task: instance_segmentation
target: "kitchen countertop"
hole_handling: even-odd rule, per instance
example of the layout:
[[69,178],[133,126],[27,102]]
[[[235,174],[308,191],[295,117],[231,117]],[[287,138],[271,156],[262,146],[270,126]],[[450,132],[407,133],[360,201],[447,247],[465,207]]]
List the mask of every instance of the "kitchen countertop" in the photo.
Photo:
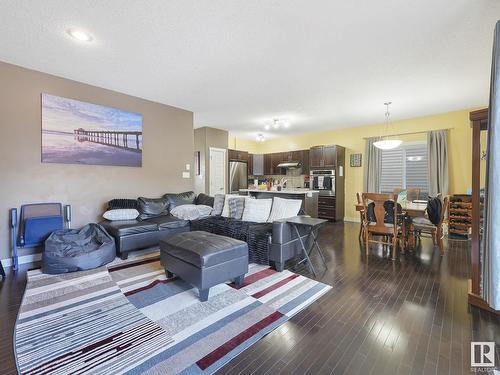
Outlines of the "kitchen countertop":
[[238,191],[242,192],[246,192],[253,193],[251,192],[261,193],[290,194],[306,194],[310,193],[314,194],[320,192],[317,190],[311,190],[307,189],[303,188],[305,189],[284,189],[280,191],[275,190],[267,191],[269,190],[251,189],[241,189]]

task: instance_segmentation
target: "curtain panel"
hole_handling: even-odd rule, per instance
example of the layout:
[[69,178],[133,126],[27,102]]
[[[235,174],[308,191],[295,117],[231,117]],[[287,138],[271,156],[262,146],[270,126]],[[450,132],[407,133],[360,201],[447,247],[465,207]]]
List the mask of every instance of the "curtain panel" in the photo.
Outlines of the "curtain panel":
[[448,173],[448,130],[438,130],[436,131],[431,131],[427,133],[428,163],[428,175],[429,195],[434,197],[440,194],[444,197],[444,196],[448,195],[449,178]]
[[486,302],[495,310],[500,310],[500,228],[498,224],[500,221],[500,173],[498,173],[500,166],[500,20],[496,25],[494,36],[492,66],[490,90],[489,116],[488,121],[487,154],[486,177],[486,189],[484,201],[484,230],[480,258],[482,270],[481,275],[481,295]]
[[373,143],[381,139],[378,137],[366,139],[365,153],[364,174],[364,192],[379,193],[380,187],[381,173],[382,155],[382,151],[374,146]]

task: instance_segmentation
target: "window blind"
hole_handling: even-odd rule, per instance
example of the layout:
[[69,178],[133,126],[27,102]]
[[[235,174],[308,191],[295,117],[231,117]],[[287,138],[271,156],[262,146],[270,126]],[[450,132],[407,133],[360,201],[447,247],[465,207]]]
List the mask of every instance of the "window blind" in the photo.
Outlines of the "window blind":
[[381,193],[392,193],[395,188],[403,186],[404,182],[403,175],[404,177],[403,158],[403,149],[397,148],[398,149],[386,150],[382,151],[382,155],[380,189]]
[[392,193],[395,188],[404,188],[417,187],[421,189],[420,199],[426,199],[428,192],[427,169],[428,171],[427,158],[427,145],[424,143],[414,144],[405,145],[399,148],[391,150],[382,150],[382,157],[381,170],[380,193]]

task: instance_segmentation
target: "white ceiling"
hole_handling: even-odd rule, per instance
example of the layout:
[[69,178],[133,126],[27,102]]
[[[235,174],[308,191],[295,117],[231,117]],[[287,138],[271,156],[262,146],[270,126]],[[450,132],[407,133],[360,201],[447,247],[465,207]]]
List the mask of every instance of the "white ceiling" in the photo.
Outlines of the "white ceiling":
[[[495,21],[500,18],[500,0],[424,0],[412,1],[390,0],[273,0],[151,0],[145,1],[99,0],[1,0],[0,5],[0,60],[191,110],[195,113],[195,127],[210,126],[229,130],[243,137],[253,138],[261,131],[268,137],[383,122],[384,101],[391,100],[393,118],[398,119],[487,105],[488,97],[492,38]],[[263,131],[265,122],[277,116],[287,116],[293,125],[288,129],[274,134]],[[89,45],[78,44],[64,33],[70,27],[80,27],[90,32],[96,41]]]

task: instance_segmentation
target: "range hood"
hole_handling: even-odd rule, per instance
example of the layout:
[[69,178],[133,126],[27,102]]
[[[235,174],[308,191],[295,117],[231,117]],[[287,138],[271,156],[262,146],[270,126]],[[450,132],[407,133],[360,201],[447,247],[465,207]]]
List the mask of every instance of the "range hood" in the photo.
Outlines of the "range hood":
[[301,167],[301,164],[298,162],[284,162],[279,164],[276,166],[279,168],[293,169],[296,169]]

